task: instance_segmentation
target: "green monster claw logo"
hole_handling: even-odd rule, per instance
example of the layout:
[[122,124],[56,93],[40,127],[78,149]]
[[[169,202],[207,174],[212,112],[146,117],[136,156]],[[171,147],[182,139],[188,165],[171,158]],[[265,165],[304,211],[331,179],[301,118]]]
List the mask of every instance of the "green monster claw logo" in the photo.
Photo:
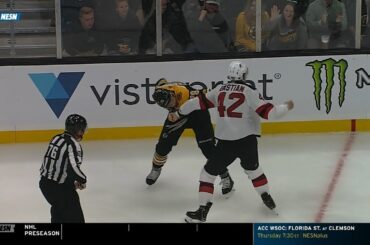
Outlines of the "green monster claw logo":
[[325,99],[326,113],[328,114],[330,112],[332,103],[332,89],[334,85],[335,69],[337,66],[338,70],[338,77],[340,89],[339,92],[339,106],[341,107],[345,99],[346,74],[346,71],[348,67],[348,62],[342,59],[338,61],[331,58],[324,60],[320,61],[316,60],[312,62],[307,63],[306,66],[311,66],[313,70],[313,75],[312,77],[314,81],[314,93],[316,104],[317,109],[320,110],[320,106],[322,85],[323,82],[321,76],[322,67],[325,67],[326,76],[324,77],[326,78]]

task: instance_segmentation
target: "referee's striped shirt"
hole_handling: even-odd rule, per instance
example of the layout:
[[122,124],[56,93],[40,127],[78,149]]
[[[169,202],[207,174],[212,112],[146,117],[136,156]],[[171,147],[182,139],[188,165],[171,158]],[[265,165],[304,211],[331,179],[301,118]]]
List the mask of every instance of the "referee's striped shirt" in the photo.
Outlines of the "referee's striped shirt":
[[80,144],[74,139],[72,135],[67,132],[64,132],[53,137],[50,142],[48,149],[44,157],[44,160],[40,169],[40,174],[46,178],[50,180],[54,181],[60,184],[68,183],[72,183],[76,180],[81,183],[86,183],[86,178],[85,174],[81,171],[80,166],[82,162],[83,152]]

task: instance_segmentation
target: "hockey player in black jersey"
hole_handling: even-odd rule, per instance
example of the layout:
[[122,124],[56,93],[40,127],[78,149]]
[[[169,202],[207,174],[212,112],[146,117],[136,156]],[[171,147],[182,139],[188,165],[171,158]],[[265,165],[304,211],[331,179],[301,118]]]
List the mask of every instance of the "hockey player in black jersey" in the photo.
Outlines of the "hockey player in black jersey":
[[[146,183],[149,185],[153,185],[157,180],[161,172],[163,165],[166,163],[168,155],[176,144],[185,129],[190,128],[194,131],[198,146],[201,150],[204,156],[208,159],[214,154],[215,146],[214,130],[211,121],[209,111],[196,111],[176,122],[173,123],[166,119],[164,123],[163,128],[156,146],[152,162],[152,169],[146,179]],[[171,112],[176,110],[189,99],[199,96],[204,96],[206,91],[194,89],[190,86],[180,82],[168,82],[163,78],[157,82],[153,97],[157,104]],[[220,174],[222,187],[222,194],[228,196],[233,189],[234,183],[226,167]]]
[[56,135],[51,139],[42,164],[40,171],[41,178],[39,184],[41,191],[47,201],[51,206],[51,223],[84,223],[85,221],[83,212],[81,206],[79,196],[76,189],[82,190],[86,188],[86,183],[87,179],[85,174],[81,171],[80,166],[82,164],[83,152],[80,143],[87,128],[87,120],[82,116],[77,114],[73,114],[68,116],[65,122],[65,129],[64,133]]

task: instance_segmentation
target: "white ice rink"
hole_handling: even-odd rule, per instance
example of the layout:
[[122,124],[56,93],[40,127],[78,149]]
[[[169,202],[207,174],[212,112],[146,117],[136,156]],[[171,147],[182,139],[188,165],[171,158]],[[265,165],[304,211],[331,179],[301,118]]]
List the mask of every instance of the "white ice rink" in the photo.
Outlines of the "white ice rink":
[[[214,200],[214,204],[208,216],[207,222],[284,222],[370,222],[370,133],[335,133],[331,134],[267,135],[259,140],[260,162],[269,180],[272,195],[278,205],[279,215],[275,215],[266,209],[237,161],[230,166],[230,172],[235,182],[235,194],[227,200],[220,193],[219,179],[216,180]],[[156,139],[108,141],[83,141],[84,157],[82,169],[88,177],[87,189],[79,191],[86,222],[101,222],[126,223],[145,222],[176,223],[183,222],[186,211],[198,209],[198,176],[205,161],[193,138],[182,138],[169,156],[168,160],[157,183],[150,187],[145,184],[145,178],[150,170]],[[38,188],[39,170],[44,153],[47,147],[47,142],[42,143],[0,145],[0,223],[24,222],[25,223],[50,222],[49,206]]]

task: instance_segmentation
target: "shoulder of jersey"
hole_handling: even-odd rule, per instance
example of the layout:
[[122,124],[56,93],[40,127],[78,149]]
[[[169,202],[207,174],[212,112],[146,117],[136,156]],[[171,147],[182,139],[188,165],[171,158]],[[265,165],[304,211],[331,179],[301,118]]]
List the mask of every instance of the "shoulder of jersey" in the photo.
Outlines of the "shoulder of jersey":
[[239,83],[245,85],[253,90],[256,90],[256,87],[254,83],[246,81],[244,81]]
[[255,85],[250,83],[246,83],[245,85],[253,90],[256,90],[256,86]]

